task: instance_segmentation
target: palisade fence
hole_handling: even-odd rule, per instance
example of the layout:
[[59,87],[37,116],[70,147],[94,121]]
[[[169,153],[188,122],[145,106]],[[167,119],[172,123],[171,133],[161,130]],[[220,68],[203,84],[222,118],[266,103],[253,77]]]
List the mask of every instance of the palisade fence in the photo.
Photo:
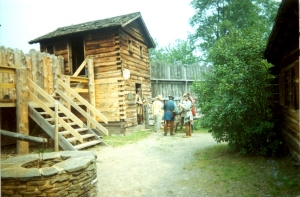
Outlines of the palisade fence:
[[[63,57],[59,57],[45,53],[43,53],[33,50],[35,49],[30,50],[28,54],[24,54],[21,50],[16,49],[6,48],[4,46],[0,46],[0,66],[4,67],[21,68],[27,69],[26,70],[27,77],[36,83],[48,93],[51,94],[53,93],[55,88],[54,86],[56,78],[60,75],[64,73],[64,66]],[[0,98],[1,100],[6,97],[15,100],[16,98],[16,88],[10,88],[0,87]],[[17,79],[16,78],[15,74],[2,72],[0,69],[0,83],[4,84],[8,84],[10,83],[14,84]],[[39,94],[34,91],[37,95]]]
[[174,64],[169,64],[156,62],[150,63],[151,81],[152,97],[154,100],[157,95],[161,95],[166,99],[169,95],[174,96],[174,100],[178,102],[182,99],[182,93],[189,92],[197,100],[196,96],[191,90],[192,83],[195,81],[203,81],[203,73],[208,71],[209,67],[202,65],[198,63],[190,65],[185,65],[179,62],[175,62]]

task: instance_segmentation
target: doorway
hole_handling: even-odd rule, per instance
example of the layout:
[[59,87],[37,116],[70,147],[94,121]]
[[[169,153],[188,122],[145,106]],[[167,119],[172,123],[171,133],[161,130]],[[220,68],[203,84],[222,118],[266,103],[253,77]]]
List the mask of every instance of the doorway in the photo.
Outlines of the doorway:
[[[76,71],[80,66],[84,60],[84,46],[83,37],[73,37],[72,39],[71,37],[71,42],[72,60],[72,67],[73,75]],[[85,69],[81,69],[83,70],[78,74],[81,75],[85,75]]]

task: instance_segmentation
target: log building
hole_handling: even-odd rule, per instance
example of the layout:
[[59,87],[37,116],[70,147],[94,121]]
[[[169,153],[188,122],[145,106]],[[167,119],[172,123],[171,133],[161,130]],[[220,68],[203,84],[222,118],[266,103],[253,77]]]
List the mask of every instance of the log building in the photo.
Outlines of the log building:
[[64,150],[78,150],[98,144],[105,144],[100,135],[108,135],[114,133],[124,133],[141,129],[144,125],[137,125],[136,96],[137,89],[141,88],[145,98],[151,99],[151,89],[149,55],[148,49],[155,46],[140,13],[129,14],[91,22],[63,27],[31,41],[28,43],[40,43],[40,51],[31,50],[28,55],[19,50],[0,46],[0,115],[1,145],[10,144],[5,136],[15,136],[17,140],[17,154],[27,154],[29,150],[28,139],[36,139],[27,136],[39,136],[41,130],[55,140],[55,149],[58,150],[58,145]]
[[300,128],[299,117],[300,119],[299,110],[299,4],[298,0],[283,0],[280,6],[273,29],[269,38],[267,46],[264,55],[267,60],[275,66],[272,72],[278,79],[277,86],[277,96],[274,102],[274,114],[278,120],[276,127],[281,131],[292,156],[300,162]]
[[[40,43],[40,51],[64,57],[64,75],[73,75],[87,57],[93,59],[94,63],[95,103],[95,107],[108,118],[108,124],[106,127],[110,133],[122,133],[136,129],[137,124],[135,96],[137,89],[141,88],[143,93],[146,98],[151,99],[150,63],[148,49],[155,47],[155,45],[142,18],[139,12],[129,14],[65,27],[61,27],[52,32],[30,41],[29,44]],[[78,74],[83,76],[87,73],[83,70]]]

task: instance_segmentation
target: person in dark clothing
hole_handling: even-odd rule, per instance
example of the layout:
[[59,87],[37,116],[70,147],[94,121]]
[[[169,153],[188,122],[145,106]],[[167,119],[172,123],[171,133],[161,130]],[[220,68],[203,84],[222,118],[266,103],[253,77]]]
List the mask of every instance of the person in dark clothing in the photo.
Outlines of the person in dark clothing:
[[165,103],[164,108],[164,136],[167,136],[168,131],[168,127],[170,127],[170,134],[171,136],[175,134],[173,134],[174,121],[174,117],[172,116],[173,112],[178,113],[178,109],[174,101],[173,102],[174,98],[173,96],[168,96],[169,98],[169,100]]

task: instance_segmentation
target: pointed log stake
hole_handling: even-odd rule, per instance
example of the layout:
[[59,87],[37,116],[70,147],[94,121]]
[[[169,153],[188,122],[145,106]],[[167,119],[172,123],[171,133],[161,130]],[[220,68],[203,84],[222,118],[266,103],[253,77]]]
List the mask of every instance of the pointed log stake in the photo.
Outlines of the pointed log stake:
[[13,132],[2,130],[0,130],[1,134],[1,135],[9,137],[15,138],[19,140],[33,142],[43,143],[47,143],[47,139],[45,138],[30,136],[23,134]]

